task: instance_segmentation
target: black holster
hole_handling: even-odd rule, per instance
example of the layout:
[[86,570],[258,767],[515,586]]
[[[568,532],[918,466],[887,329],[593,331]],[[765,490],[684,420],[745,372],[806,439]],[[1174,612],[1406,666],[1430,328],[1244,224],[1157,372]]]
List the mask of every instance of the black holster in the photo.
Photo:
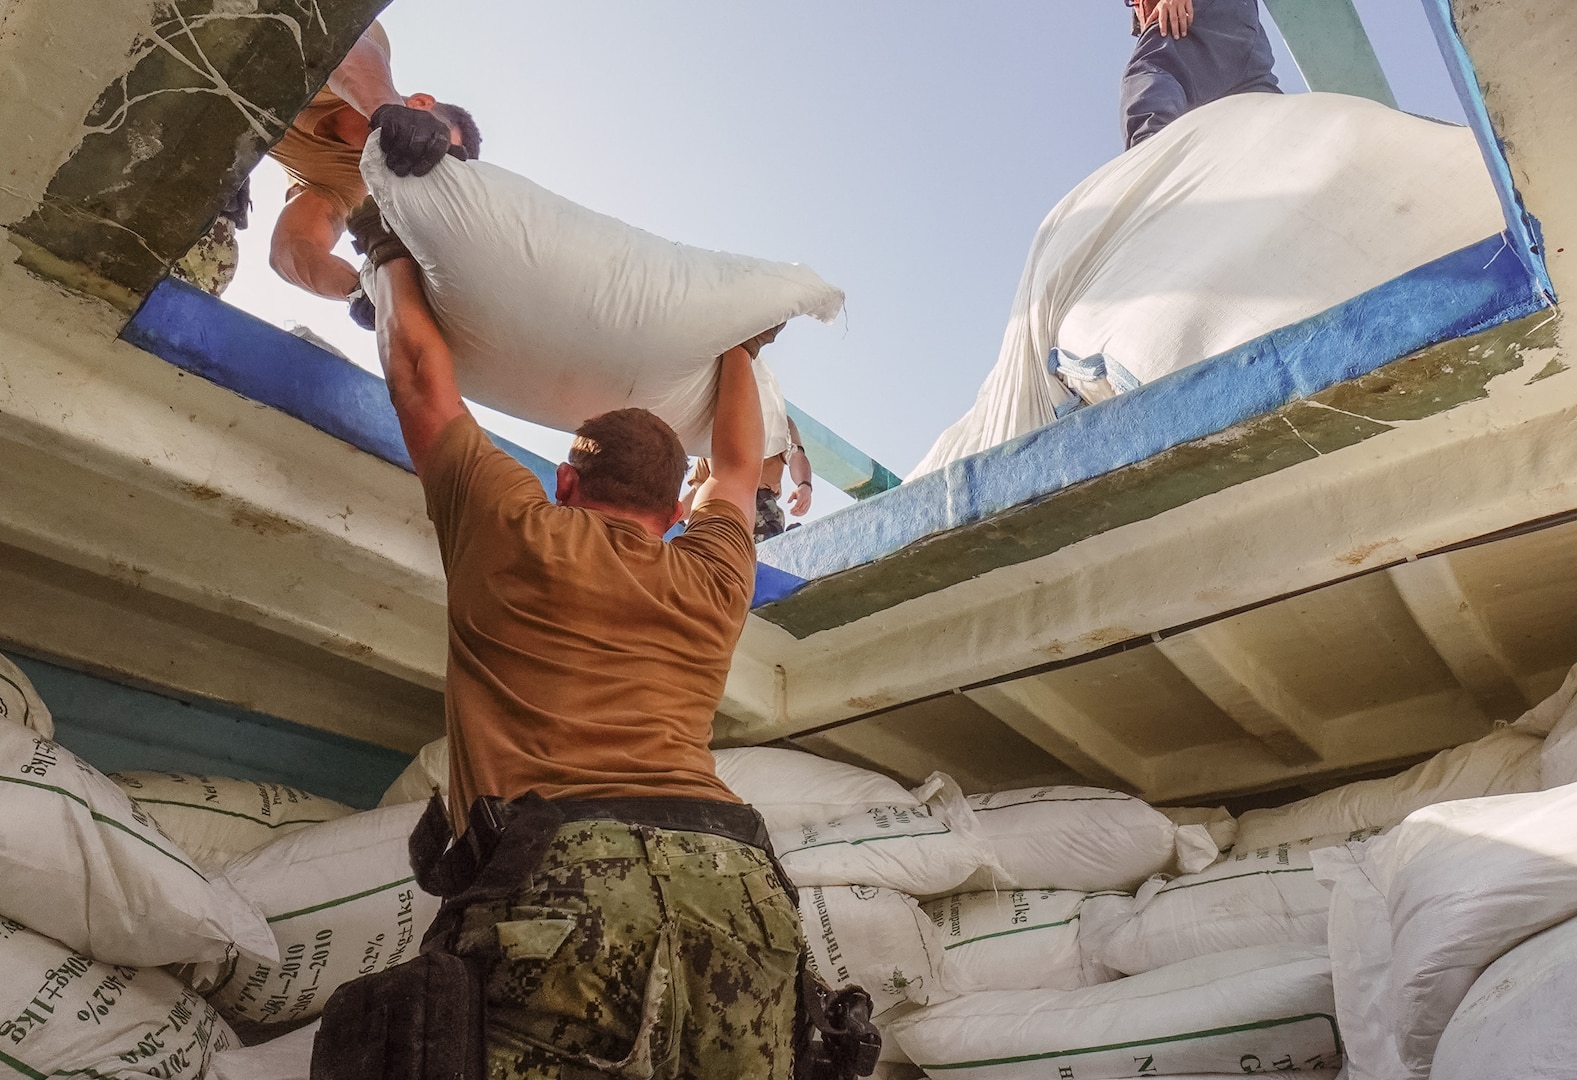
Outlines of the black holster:
[[802,958],[798,984],[798,998],[794,1050],[794,1080],[849,1080],[870,1075],[876,1069],[881,1047],[881,1035],[871,1021],[872,1000],[862,987],[852,985],[835,991],[806,966]]

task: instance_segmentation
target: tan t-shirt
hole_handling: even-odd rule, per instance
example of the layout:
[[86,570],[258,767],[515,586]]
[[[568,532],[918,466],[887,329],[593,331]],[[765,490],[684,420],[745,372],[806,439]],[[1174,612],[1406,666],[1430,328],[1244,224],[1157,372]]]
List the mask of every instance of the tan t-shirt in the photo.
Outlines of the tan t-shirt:
[[[341,109],[351,107],[325,85],[297,116],[282,138],[269,152],[282,166],[292,182],[287,201],[306,189],[331,200],[347,217],[365,198],[368,191],[360,172],[362,146],[353,146],[334,137],[324,122]],[[383,50],[386,58],[390,55],[390,41],[379,23],[374,22],[363,35]],[[324,134],[319,134],[319,127],[324,125]]]
[[423,481],[448,580],[449,651],[445,700],[450,750],[450,813],[459,829],[473,800],[482,794],[514,798],[534,789],[548,799],[660,796],[739,801],[716,777],[709,747],[714,715],[752,595],[755,557],[750,526],[733,504],[712,499],[697,511],[686,534],[666,544],[638,526],[593,511],[554,505],[533,473],[493,445],[469,414],[447,424],[430,454]]

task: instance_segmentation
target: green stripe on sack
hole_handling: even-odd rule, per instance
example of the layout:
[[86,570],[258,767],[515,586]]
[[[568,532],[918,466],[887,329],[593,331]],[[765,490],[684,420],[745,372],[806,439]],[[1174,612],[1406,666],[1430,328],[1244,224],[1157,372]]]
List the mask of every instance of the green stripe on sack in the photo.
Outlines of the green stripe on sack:
[[285,921],[293,918],[340,906],[391,889],[414,882],[415,878],[411,876],[348,896],[339,898],[295,911],[282,914],[265,919],[270,924]]
[[92,819],[121,831],[189,870],[206,883],[207,878],[183,856],[167,851],[144,836],[124,824],[94,810],[85,799],[65,789],[19,778],[0,776],[0,782],[33,788],[58,795],[78,804],[88,811]]
[[950,834],[951,830],[945,827],[933,832],[896,834],[848,840],[840,839],[786,849],[779,854],[779,858],[800,852],[841,845],[856,846],[873,842]]
[[1156,895],[1233,880],[1256,876],[1263,876],[1304,872],[1313,873],[1313,867],[1298,867],[1292,868],[1248,871],[1243,873],[1214,878],[1203,881],[1188,882],[1181,884],[1169,883],[1158,890]]
[[11,1057],[0,1050],[0,1064],[4,1064],[30,1080],[48,1080],[47,1075],[34,1069],[17,1059]]
[[1189,1041],[1256,1030],[1266,1030],[1323,1018],[1330,1026],[1334,1045],[1339,1052],[1341,1047],[1335,1018],[1327,1014],[1305,1014],[1299,1016],[1270,1020],[1163,1037],[1090,1047],[975,1061],[943,1063],[916,1063],[923,1071],[973,1068],[1022,1063]]
[[1126,801],[1131,797],[1118,794],[1109,796],[1095,796],[1068,798],[1040,799],[1031,798],[1012,802],[1005,802],[990,806],[972,807],[977,813],[988,812],[996,810],[1032,805],[1057,805],[1081,802]]
[[1079,920],[1079,914],[1067,919],[1050,923],[1027,926],[991,933],[945,945],[943,950],[949,950],[982,941],[1025,933],[1040,930],[1067,926]]
[[292,825],[305,825],[323,823],[334,819],[296,819],[289,821],[271,822],[242,813],[210,806],[165,799],[146,798],[130,795],[132,799],[141,804],[166,805],[237,818],[272,829]]

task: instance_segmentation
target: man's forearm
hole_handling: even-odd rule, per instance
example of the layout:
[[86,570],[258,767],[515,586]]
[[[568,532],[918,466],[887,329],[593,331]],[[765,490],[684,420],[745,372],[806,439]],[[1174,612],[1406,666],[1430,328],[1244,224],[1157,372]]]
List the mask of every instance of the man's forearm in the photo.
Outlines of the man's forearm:
[[764,428],[757,383],[749,354],[741,347],[735,347],[723,355],[720,362],[719,386],[712,442],[711,469],[715,476],[732,470],[745,469],[759,475],[764,451]]
[[298,241],[277,247],[271,257],[271,266],[279,276],[300,288],[325,298],[343,301],[359,286],[359,277],[353,265],[329,251],[324,251],[308,242]]
[[365,35],[358,40],[349,53],[328,79],[328,88],[364,117],[369,117],[378,108],[386,104],[404,105],[404,100],[395,89],[387,58],[379,47]]

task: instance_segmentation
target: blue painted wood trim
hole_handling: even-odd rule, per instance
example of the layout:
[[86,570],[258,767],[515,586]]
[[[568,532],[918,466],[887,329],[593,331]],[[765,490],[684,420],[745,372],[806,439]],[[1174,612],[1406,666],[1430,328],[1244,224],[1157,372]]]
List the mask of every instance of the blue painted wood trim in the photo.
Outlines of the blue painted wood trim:
[[1225,429],[1437,343],[1470,335],[1548,307],[1545,296],[1518,259],[1495,257],[1507,241],[1498,235],[1413,271],[1327,311],[1107,401],[1080,410],[1026,436],[962,460],[759,545],[758,558],[778,573],[758,576],[757,606],[788,595],[804,583],[877,560],[928,536],[967,525]]
[[1515,184],[1503,143],[1490,118],[1475,68],[1458,31],[1450,0],[1424,0],[1424,6],[1446,64],[1499,195],[1508,229],[1508,242],[1518,258],[1533,276],[1552,306],[1557,300],[1545,259],[1541,226],[1527,209]]
[[787,413],[798,429],[801,442],[815,474],[835,484],[846,493],[857,499],[863,499],[900,485],[900,478],[791,402],[786,402]]
[[31,658],[7,654],[28,677],[54,717],[57,741],[101,771],[159,770],[279,782],[359,808],[372,808],[409,761],[411,755],[260,714],[235,709],[215,703],[191,704]]
[[[122,339],[187,371],[303,421],[381,459],[411,472],[411,464],[384,381],[354,364],[182,282],[166,278],[151,293],[121,334]],[[556,490],[556,465],[493,434],[493,441],[538,476],[551,498]]]

